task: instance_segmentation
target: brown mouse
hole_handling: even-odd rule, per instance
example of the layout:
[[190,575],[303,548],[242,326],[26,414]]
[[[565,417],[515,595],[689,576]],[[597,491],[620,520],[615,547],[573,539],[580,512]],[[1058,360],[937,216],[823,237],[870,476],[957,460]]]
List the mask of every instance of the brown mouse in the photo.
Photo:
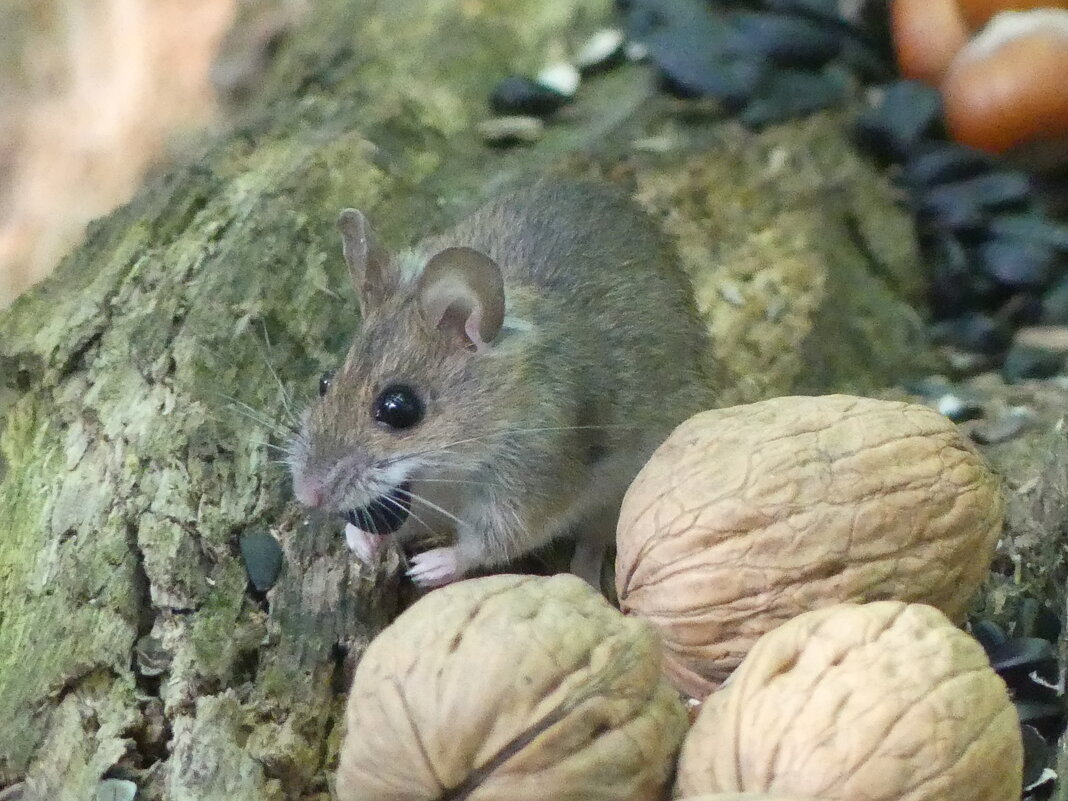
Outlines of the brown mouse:
[[706,331],[696,311],[689,282],[676,263],[672,247],[636,204],[613,189],[590,182],[544,182],[499,196],[452,229],[394,257],[380,248],[360,211],[345,210],[339,220],[345,257],[360,299],[363,324],[340,368],[320,381],[320,399],[308,409],[289,449],[295,495],[302,504],[339,511],[347,517],[346,538],[359,559],[370,561],[390,534],[404,537],[452,529],[456,545],[422,552],[412,559],[408,575],[423,588],[449,583],[473,568],[501,565],[565,534],[576,540],[572,570],[596,584],[606,546],[612,543],[623,493],[651,453],[679,422],[714,403],[715,391],[703,368],[708,358]]

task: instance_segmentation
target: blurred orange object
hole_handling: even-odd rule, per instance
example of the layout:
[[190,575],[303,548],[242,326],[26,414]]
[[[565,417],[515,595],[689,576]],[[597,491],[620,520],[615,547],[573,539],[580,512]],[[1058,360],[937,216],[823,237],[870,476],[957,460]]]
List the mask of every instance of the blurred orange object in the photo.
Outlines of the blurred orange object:
[[979,30],[994,16],[999,12],[1011,10],[1027,10],[1039,8],[1068,8],[1068,0],[1013,0],[956,0],[963,18],[969,29],[973,31]]
[[966,43],[969,32],[956,0],[894,0],[891,7],[891,24],[898,64],[904,78],[922,81],[934,85],[940,81],[954,56]]
[[[941,86],[947,127],[952,137],[963,144],[996,153],[1006,152],[1037,141],[1060,145],[1068,142],[1068,10],[1042,9],[1022,12],[1004,12],[995,17],[981,33],[969,42],[953,61]],[[1062,163],[1068,162],[1068,150],[1062,153]]]

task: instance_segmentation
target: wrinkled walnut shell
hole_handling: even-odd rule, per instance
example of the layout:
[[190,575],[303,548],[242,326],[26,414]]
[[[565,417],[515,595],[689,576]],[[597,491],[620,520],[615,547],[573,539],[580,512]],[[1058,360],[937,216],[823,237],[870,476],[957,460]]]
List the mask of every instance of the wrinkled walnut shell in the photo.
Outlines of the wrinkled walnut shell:
[[805,611],[835,603],[898,599],[928,603],[960,621],[970,598],[987,574],[1003,519],[999,482],[950,420],[924,406],[838,395],[819,397],[791,397],[701,413],[679,426],[648,461],[627,492],[619,518],[616,580],[621,609],[655,622],[665,640],[665,670],[678,688],[694,697],[704,697],[729,675],[759,636]]
[[635,801],[664,797],[688,720],[680,699],[661,675],[658,638],[649,623],[624,617],[582,581],[572,576],[539,577],[506,575],[465,581],[433,592],[412,606],[370,644],[357,667],[346,710],[347,733],[341,748],[337,787],[338,801],[400,801],[461,796],[469,801],[509,798],[518,801],[552,799]]
[[1022,782],[1022,747],[1018,718],[1003,682],[993,671],[981,646],[931,606],[881,601],[864,605],[840,605],[804,614],[761,638],[726,685],[707,699],[683,746],[676,789],[676,797],[721,792],[762,792],[846,801],[859,798],[911,801],[1018,801]]

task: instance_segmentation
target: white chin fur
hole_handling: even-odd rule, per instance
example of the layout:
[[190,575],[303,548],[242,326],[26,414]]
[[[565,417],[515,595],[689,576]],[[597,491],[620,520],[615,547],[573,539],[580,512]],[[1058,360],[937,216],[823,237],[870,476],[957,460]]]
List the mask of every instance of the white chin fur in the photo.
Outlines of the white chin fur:
[[412,472],[412,464],[403,463],[393,464],[381,469],[376,469],[367,476],[361,483],[366,487],[352,492],[344,498],[343,504],[339,511],[343,513],[349,510],[363,508],[382,495],[392,491],[405,481],[409,479]]

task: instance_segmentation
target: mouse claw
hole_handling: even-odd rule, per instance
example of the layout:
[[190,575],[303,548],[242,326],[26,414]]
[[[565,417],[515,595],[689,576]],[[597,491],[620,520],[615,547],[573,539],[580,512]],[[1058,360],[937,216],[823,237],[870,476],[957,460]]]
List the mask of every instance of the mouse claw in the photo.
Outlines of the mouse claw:
[[347,523],[344,531],[346,543],[352,552],[361,563],[368,565],[375,563],[385,544],[387,537],[362,530],[351,523]]
[[416,555],[411,559],[411,567],[407,570],[407,575],[419,588],[428,589],[443,586],[458,580],[462,575],[459,565],[459,558],[458,549],[454,546],[433,549]]

